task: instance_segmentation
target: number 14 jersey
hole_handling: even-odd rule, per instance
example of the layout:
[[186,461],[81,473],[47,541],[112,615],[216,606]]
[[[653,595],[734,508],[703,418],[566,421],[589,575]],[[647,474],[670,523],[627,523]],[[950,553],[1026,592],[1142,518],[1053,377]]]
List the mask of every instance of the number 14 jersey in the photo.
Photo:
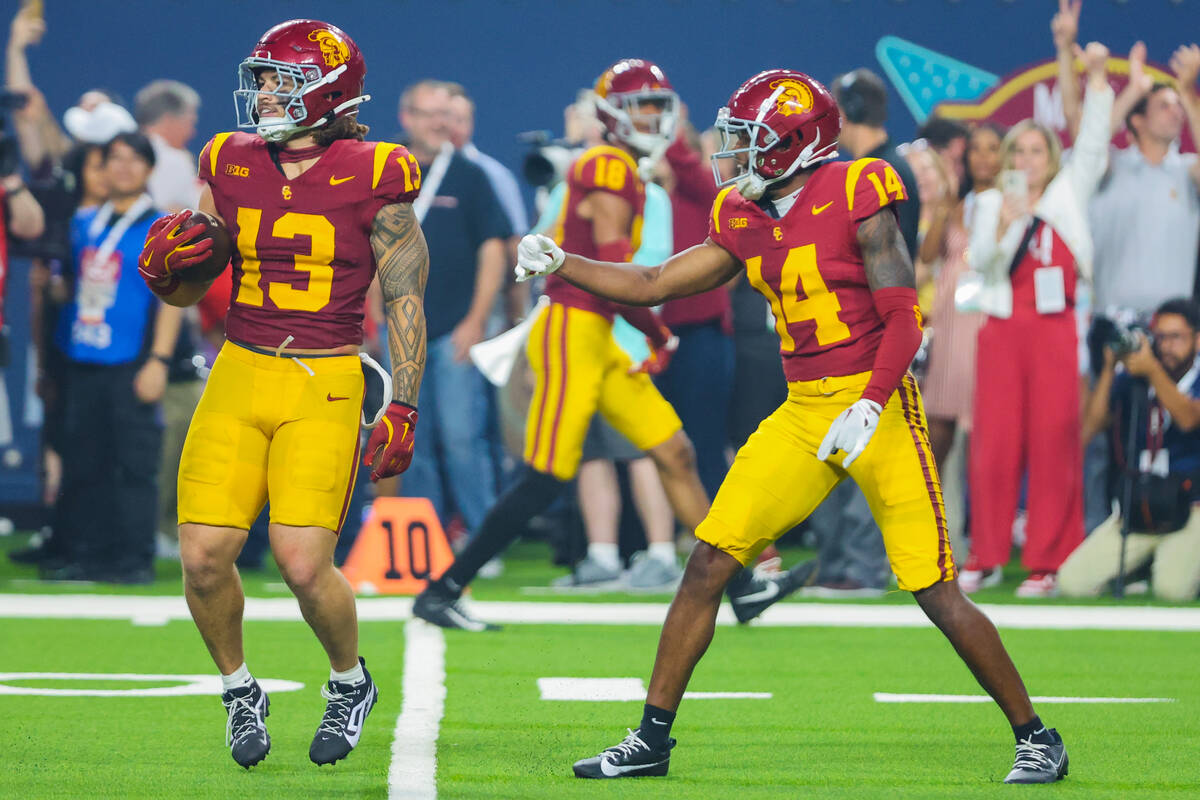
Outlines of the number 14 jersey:
[[233,295],[225,328],[229,340],[274,349],[291,336],[290,348],[323,349],[361,343],[365,295],[376,269],[370,236],[375,215],[384,205],[413,202],[420,187],[420,172],[415,158],[400,144],[335,140],[312,166],[296,178],[287,179],[272,158],[267,143],[253,133],[220,133],[206,144],[199,158],[199,178],[210,186],[215,205],[233,240]]
[[709,238],[744,263],[749,282],[769,300],[781,344],[780,351],[787,381],[807,381],[870,371],[883,331],[883,322],[875,308],[857,238],[858,224],[882,209],[907,199],[907,192],[895,169],[881,159],[862,159],[851,162],[831,162],[816,168],[783,218],[770,217],[759,205],[742,197],[734,187],[725,188],[715,200],[709,224]]

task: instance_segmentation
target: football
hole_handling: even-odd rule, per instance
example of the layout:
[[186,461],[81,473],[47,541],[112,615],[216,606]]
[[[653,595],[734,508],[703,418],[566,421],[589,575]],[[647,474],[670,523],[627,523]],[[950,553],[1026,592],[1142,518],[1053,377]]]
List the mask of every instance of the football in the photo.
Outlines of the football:
[[182,227],[187,228],[199,223],[205,224],[205,229],[197,241],[209,238],[214,242],[208,260],[179,271],[177,275],[183,283],[203,283],[213,280],[227,268],[232,252],[232,240],[224,225],[214,216],[198,210],[191,210],[191,216]]

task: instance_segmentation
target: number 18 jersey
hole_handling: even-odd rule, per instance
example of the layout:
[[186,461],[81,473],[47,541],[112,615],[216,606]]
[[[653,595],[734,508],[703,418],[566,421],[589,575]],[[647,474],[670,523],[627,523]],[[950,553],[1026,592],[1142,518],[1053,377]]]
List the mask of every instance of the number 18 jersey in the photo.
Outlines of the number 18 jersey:
[[414,157],[400,144],[335,140],[312,166],[296,178],[287,179],[272,158],[267,144],[253,133],[219,133],[201,151],[198,176],[211,187],[214,203],[233,240],[233,295],[225,329],[229,340],[274,349],[291,336],[291,348],[325,349],[361,343],[365,295],[376,269],[370,236],[375,215],[384,205],[413,202],[420,187],[420,170]]
[[806,381],[870,371],[883,331],[883,322],[875,308],[857,238],[858,224],[879,211],[907,198],[907,192],[895,169],[881,159],[862,159],[851,162],[833,162],[820,166],[805,183],[789,211],[777,220],[765,212],[759,205],[743,198],[733,186],[721,191],[714,203],[709,225],[709,238],[744,263],[748,280],[769,301],[780,340],[784,371],[788,381]]

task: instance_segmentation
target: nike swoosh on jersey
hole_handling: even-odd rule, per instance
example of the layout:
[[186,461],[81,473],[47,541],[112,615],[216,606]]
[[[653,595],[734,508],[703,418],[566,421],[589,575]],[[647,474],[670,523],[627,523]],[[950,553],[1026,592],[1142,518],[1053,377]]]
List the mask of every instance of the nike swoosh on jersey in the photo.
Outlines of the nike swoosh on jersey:
[[342,178],[337,178],[333,176],[330,176],[329,183],[332,187],[348,181],[354,180],[356,176],[353,175],[348,177]]
[[644,764],[624,766],[620,766],[613,764],[606,758],[600,758],[600,765],[602,773],[610,777],[614,777],[629,772],[637,770],[643,770],[665,762],[662,761],[651,764]]
[[347,397],[334,397],[331,393],[327,393],[327,401],[331,402],[350,399]]
[[819,214],[826,210],[831,204],[832,206],[833,201],[830,201],[820,206],[815,206],[815,205],[811,208],[811,212],[814,216]]
[[767,600],[772,598],[779,594],[780,588],[777,583],[772,581],[768,583],[767,587],[757,592],[740,596],[735,598],[735,602],[744,603],[756,602],[762,600]]

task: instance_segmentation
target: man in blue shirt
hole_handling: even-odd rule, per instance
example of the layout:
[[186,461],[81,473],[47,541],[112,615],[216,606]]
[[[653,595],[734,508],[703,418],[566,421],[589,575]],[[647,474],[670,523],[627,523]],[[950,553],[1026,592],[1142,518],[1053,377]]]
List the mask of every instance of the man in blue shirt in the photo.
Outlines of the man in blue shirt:
[[445,524],[451,504],[461,513],[469,532],[475,531],[495,501],[495,476],[488,435],[488,391],[487,382],[469,359],[469,348],[484,339],[487,319],[508,276],[506,241],[513,232],[483,170],[453,148],[448,135],[450,93],[446,82],[423,81],[407,88],[401,98],[400,121],[407,136],[407,148],[420,162],[422,185],[414,206],[428,247],[430,268],[424,298],[427,333],[426,365],[419,398],[423,435],[418,437],[411,465],[403,477],[402,492],[405,496],[429,498]]
[[60,316],[54,342],[68,361],[62,443],[64,473],[54,535],[66,538],[70,564],[44,572],[46,578],[133,583],[152,582],[158,475],[162,431],[159,410],[183,310],[161,304],[147,288],[136,266],[151,223],[160,215],[145,190],[155,159],[151,143],[140,133],[119,134],[104,147],[104,167],[110,186],[109,200],[97,209],[80,211],[72,221],[73,297]]
[[[1151,325],[1153,340],[1143,338],[1140,349],[1119,359],[1126,371],[1116,376],[1117,359],[1110,348],[1105,347],[1105,365],[1088,400],[1084,421],[1084,441],[1119,421],[1119,429],[1129,424],[1129,407],[1135,391],[1148,393],[1148,400],[1140,406],[1137,454],[1132,454],[1139,472],[1190,480],[1195,487],[1200,475],[1200,365],[1196,360],[1200,345],[1200,309],[1193,301],[1178,297],[1159,306]],[[1167,534],[1131,532],[1126,543],[1126,566],[1131,572],[1151,561],[1153,594],[1165,600],[1188,601],[1195,599],[1200,588],[1200,516],[1194,509],[1183,529]],[[1060,594],[1076,597],[1098,595],[1117,574],[1120,548],[1121,516],[1116,513],[1094,530],[1068,558],[1057,575]],[[1126,448],[1124,432],[1113,446],[1118,452]],[[1200,500],[1200,492],[1193,488],[1193,502]]]

